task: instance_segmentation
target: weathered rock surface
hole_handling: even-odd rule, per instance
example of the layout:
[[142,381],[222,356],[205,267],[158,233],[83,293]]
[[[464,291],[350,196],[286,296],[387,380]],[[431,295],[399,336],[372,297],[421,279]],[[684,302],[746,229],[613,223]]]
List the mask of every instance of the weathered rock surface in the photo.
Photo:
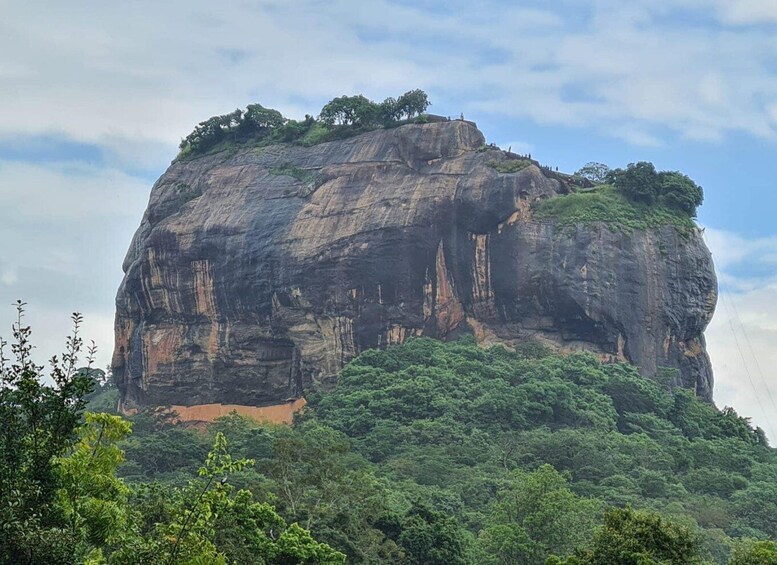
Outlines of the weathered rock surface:
[[282,145],[217,154],[172,164],[152,189],[149,205],[124,262],[125,277],[118,292],[113,370],[122,390],[122,406],[224,404],[262,406],[297,398],[308,388],[331,384],[344,363],[366,348],[382,347],[419,334],[449,339],[469,330],[482,342],[513,343],[535,338],[563,350],[589,350],[611,360],[630,360],[650,377],[662,366],[680,369],[679,385],[693,389],[704,399],[712,398],[712,374],[702,335],[716,303],[716,281],[710,255],[698,233],[682,238],[673,227],[624,234],[596,224],[560,229],[553,221],[532,219],[531,203],[566,192],[564,183],[533,165],[513,174],[501,174],[486,163],[511,158],[503,152],[486,148],[483,136],[471,122],[453,121],[399,127],[306,148]]

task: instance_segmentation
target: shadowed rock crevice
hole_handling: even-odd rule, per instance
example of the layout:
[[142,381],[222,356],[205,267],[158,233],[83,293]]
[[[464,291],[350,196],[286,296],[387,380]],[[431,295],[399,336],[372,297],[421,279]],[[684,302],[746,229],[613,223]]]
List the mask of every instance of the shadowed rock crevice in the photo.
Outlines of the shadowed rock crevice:
[[514,172],[498,172],[492,163],[513,157],[496,150],[482,150],[486,141],[472,122],[453,121],[400,127],[309,147],[282,145],[207,156],[173,164],[152,188],[149,206],[124,261],[125,277],[117,295],[116,344],[113,365],[125,409],[148,405],[228,404],[261,406],[281,403],[301,395],[306,388],[331,386],[339,369],[361,350],[397,343],[417,334],[449,339],[471,331],[480,342],[512,344],[533,339],[563,351],[588,350],[609,361],[632,361],[649,377],[664,367],[680,369],[676,384],[694,389],[703,399],[712,399],[712,375],[702,335],[715,307],[716,283],[710,255],[697,232],[681,238],[673,227],[618,234],[597,223],[561,228],[551,219],[534,220],[532,204],[567,193],[568,186],[532,163]]

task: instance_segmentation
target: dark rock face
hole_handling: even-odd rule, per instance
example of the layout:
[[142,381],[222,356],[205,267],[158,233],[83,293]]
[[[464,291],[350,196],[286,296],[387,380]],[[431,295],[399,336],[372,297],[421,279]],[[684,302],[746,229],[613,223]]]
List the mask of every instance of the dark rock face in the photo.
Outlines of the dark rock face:
[[698,233],[684,239],[672,227],[623,234],[595,224],[562,229],[550,221],[532,219],[531,203],[566,192],[564,183],[532,165],[516,173],[500,174],[487,162],[511,158],[503,152],[484,148],[484,137],[471,122],[453,121],[382,130],[312,147],[274,146],[213,155],[173,164],[153,187],[150,203],[124,262],[125,276],[117,296],[116,343],[113,364],[125,409],[148,405],[216,404],[269,405],[301,395],[305,388],[330,385],[343,364],[364,349],[397,343],[416,334],[448,339],[470,330],[481,343],[514,343],[533,338],[565,351],[590,350],[605,359],[632,361],[649,377],[662,366],[680,369],[679,385],[693,389],[704,399],[712,399],[712,375],[702,333],[711,318],[716,300],[716,281],[710,255]]

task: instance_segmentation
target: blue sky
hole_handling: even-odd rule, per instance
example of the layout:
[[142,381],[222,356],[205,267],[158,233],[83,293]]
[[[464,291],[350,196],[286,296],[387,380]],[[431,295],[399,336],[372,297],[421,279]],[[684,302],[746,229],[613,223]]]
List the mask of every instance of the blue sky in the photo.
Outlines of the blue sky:
[[[777,181],[771,166],[777,159],[777,3],[772,0],[642,0],[472,1],[346,0],[186,1],[113,3],[85,0],[78,2],[4,3],[0,30],[0,236],[5,245],[0,257],[0,305],[26,299],[41,358],[53,354],[67,331],[69,313],[78,309],[86,315],[85,333],[100,345],[100,364],[107,364],[112,346],[113,299],[121,276],[121,261],[145,207],[151,185],[175,155],[177,143],[198,121],[257,101],[295,118],[314,112],[335,95],[361,93],[378,100],[418,87],[428,91],[435,113],[464,116],[477,122],[489,140],[570,172],[593,160],[619,167],[638,160],[652,160],[659,169],[683,170],[705,188],[705,202],[698,216],[713,252],[728,309],[720,308],[707,334],[716,375],[718,405],[732,405],[777,437],[777,407],[768,398],[777,396],[777,299]],[[0,329],[11,324],[11,307],[0,309]]]

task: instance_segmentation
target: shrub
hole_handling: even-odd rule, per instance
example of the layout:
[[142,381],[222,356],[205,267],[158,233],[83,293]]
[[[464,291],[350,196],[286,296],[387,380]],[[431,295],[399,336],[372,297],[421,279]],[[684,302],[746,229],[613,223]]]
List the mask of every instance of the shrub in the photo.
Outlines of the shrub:
[[486,165],[504,174],[516,173],[526,168],[532,164],[531,160],[519,159],[517,160],[495,161],[488,161]]
[[323,184],[325,179],[321,173],[300,168],[288,163],[286,163],[279,167],[268,168],[268,172],[273,175],[281,175],[290,176],[305,184],[311,189],[315,189],[319,187]]

